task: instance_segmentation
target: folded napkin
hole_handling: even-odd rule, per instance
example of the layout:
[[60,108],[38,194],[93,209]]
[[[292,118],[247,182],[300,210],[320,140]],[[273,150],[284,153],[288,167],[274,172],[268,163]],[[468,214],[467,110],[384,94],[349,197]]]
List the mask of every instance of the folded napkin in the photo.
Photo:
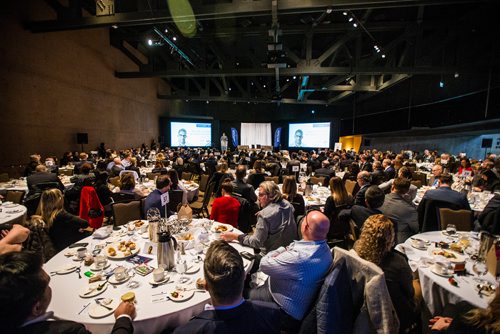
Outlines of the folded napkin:
[[260,271],[257,271],[251,275],[251,281],[249,284],[251,288],[256,288],[263,285],[269,276]]
[[93,236],[96,239],[103,239],[109,237],[110,233],[108,227],[102,227],[94,231]]

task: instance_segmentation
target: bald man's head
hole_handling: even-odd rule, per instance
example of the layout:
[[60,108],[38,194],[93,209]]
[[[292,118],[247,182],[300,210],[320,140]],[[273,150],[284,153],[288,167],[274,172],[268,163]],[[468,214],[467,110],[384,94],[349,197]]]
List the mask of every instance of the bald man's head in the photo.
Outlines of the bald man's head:
[[303,239],[307,241],[312,241],[323,240],[327,238],[327,234],[330,226],[330,222],[328,218],[322,212],[315,210],[308,213],[304,219],[301,226],[301,231]]

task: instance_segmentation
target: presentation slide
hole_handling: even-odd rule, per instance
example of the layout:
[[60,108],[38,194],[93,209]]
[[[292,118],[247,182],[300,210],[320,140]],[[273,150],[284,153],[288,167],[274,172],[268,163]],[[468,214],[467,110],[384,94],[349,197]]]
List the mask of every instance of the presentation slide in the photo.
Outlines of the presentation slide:
[[212,145],[211,130],[211,123],[185,122],[170,122],[171,136],[171,147],[182,146],[203,147]]
[[324,122],[320,123],[299,123],[289,124],[289,135],[288,146],[291,148],[298,148],[302,147],[309,148],[328,148],[330,143],[330,122]]

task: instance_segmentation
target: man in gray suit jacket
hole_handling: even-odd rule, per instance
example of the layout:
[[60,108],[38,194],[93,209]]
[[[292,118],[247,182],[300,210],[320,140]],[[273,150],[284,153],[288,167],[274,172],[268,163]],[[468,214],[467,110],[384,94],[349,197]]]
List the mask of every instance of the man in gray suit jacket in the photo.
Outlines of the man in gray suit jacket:
[[381,209],[382,213],[390,219],[394,223],[396,232],[396,243],[402,243],[411,236],[418,233],[419,227],[417,210],[405,200],[404,195],[409,191],[410,185],[409,179],[399,177],[394,179],[391,190],[391,193],[386,195],[384,203]]

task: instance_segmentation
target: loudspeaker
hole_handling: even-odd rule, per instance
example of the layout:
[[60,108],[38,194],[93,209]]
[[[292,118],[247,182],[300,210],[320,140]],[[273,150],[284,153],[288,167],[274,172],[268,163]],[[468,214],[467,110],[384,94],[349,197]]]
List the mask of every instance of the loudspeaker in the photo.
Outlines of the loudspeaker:
[[80,144],[88,144],[88,133],[77,133],[77,143]]
[[371,144],[371,140],[369,139],[364,139],[363,144],[363,146],[370,146]]
[[482,141],[481,148],[491,148],[492,144],[492,138],[483,138]]

